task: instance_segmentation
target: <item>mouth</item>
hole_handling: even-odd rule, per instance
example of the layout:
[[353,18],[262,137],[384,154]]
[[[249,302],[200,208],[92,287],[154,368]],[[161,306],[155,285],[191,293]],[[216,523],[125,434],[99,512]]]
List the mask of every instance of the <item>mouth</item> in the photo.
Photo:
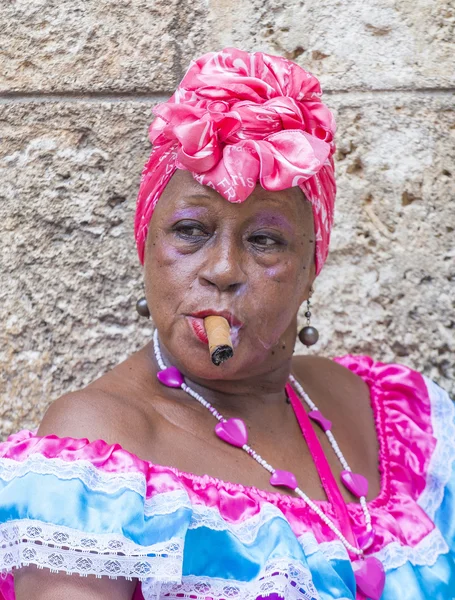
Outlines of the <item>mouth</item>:
[[208,344],[208,339],[204,325],[204,318],[211,316],[220,316],[225,318],[228,322],[234,333],[236,333],[244,324],[236,318],[233,314],[228,311],[205,310],[186,315],[190,325],[194,333],[199,340],[205,344]]

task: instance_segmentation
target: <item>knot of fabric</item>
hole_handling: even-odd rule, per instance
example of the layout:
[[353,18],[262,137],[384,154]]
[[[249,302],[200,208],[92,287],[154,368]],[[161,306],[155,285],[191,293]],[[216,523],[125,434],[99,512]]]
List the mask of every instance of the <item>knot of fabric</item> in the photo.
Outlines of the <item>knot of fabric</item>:
[[154,147],[151,157],[144,170],[139,194],[136,228],[139,255],[142,262],[146,232],[154,207],[166,184],[176,168],[190,171],[199,182],[215,189],[230,202],[244,202],[258,183],[266,190],[276,191],[299,186],[313,206],[316,240],[316,272],[320,271],[327,254],[335,194],[333,163],[335,124],[332,114],[321,101],[321,88],[316,78],[291,61],[259,52],[253,54],[230,48],[217,53],[209,53],[193,62],[170,100],[154,108],[156,118],[150,128],[150,139]]

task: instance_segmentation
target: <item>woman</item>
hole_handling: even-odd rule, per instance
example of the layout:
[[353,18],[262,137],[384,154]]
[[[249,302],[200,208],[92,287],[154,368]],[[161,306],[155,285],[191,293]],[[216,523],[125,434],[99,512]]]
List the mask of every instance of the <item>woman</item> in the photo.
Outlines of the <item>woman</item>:
[[[5,600],[184,598],[207,599],[406,599],[455,597],[454,533],[452,464],[455,457],[454,410],[445,392],[407,367],[380,364],[367,357],[348,356],[332,361],[324,358],[293,356],[299,307],[306,304],[308,324],[299,335],[305,344],[315,343],[317,332],[310,326],[312,285],[327,255],[335,192],[333,176],[334,121],[321,101],[318,81],[292,62],[277,57],[228,49],[195,60],[171,100],[157,108],[150,135],[155,147],[143,175],[137,208],[136,237],[144,271],[146,301],[139,304],[140,313],[151,316],[157,328],[152,343],[83,390],[59,399],[48,410],[37,433],[22,431],[1,445],[2,571],[12,573],[2,580]],[[211,314],[225,317],[231,329],[235,355],[217,367],[210,361],[204,319]]]

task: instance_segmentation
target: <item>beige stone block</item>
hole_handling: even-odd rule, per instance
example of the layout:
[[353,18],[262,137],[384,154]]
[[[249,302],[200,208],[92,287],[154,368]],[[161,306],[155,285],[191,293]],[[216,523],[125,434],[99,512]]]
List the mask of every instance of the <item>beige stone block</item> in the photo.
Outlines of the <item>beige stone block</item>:
[[[2,225],[0,260],[0,302],[2,317],[0,332],[0,432],[1,436],[23,427],[35,427],[49,402],[63,393],[84,386],[150,340],[151,325],[137,316],[133,305],[142,293],[142,276],[133,241],[133,214],[140,173],[150,150],[146,135],[152,108],[147,102],[63,102],[17,102],[0,105],[2,144],[0,148],[0,218]],[[313,350],[330,356],[347,352],[368,353],[379,359],[401,361],[420,369],[454,391],[454,195],[454,133],[453,100],[449,95],[333,95],[328,99],[337,114],[339,127],[337,160],[339,195],[331,256],[315,286],[313,322],[321,331],[321,341]]]
[[183,3],[178,0],[49,0],[15,0],[1,3],[0,10],[0,92],[110,92],[148,92],[173,90],[200,41],[203,31],[205,9],[202,2]]
[[368,354],[380,360],[402,362],[425,373],[453,392],[455,388],[455,119],[453,95],[354,94],[350,96],[333,96],[330,100],[338,121],[337,179],[339,187],[335,226],[329,259],[315,285],[314,306],[314,325],[320,329],[321,341],[312,351],[333,356],[348,352]]
[[133,232],[133,217],[140,174],[149,152],[147,129],[151,116],[151,106],[144,103],[17,103],[0,106],[3,137],[0,153],[2,248],[0,254],[0,298],[2,317],[0,332],[0,387],[3,433],[36,424],[48,403],[66,391],[76,389],[88,383],[144,344],[151,335],[150,325],[136,315],[135,302],[143,293],[141,268],[136,253]]
[[340,1],[336,0],[290,2],[283,0],[255,0],[239,3],[233,11],[231,0],[210,0],[211,36],[207,48],[215,42],[222,46],[234,45],[249,50],[259,50],[282,55],[294,60],[321,79],[324,89],[336,90],[404,88],[415,87],[428,88],[454,85],[455,75],[453,44],[455,37],[455,8],[445,0],[375,0],[368,2],[361,0]]
[[448,87],[454,85],[453,40],[455,36],[454,8],[444,0],[376,0],[367,3],[362,0],[343,2],[336,0],[302,2],[277,0],[255,0],[233,4],[230,0],[200,0],[190,3],[177,0],[39,0],[2,2],[0,9],[0,92],[89,93],[172,92],[193,57],[231,45],[250,50],[261,50],[289,57],[317,75],[327,90]]

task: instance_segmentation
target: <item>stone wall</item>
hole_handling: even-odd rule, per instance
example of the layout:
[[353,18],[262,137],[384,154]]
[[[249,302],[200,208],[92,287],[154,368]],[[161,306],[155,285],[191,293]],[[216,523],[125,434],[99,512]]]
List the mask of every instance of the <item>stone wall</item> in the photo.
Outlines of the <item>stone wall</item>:
[[328,104],[335,111],[339,126],[337,160],[339,194],[331,256],[316,285],[313,322],[322,332],[317,351],[330,356],[348,352],[373,354],[377,359],[400,361],[419,369],[454,392],[455,280],[455,141],[453,48],[455,14],[449,3],[441,0],[305,0],[254,0],[237,2],[218,0],[11,0],[0,5],[0,127],[1,309],[0,352],[1,436],[23,427],[35,427],[49,402],[62,393],[83,386],[149,340],[151,328],[135,315],[134,305],[143,288],[133,238],[133,215],[141,168],[148,155],[147,129],[153,104],[169,97],[192,57],[228,45],[281,54],[297,61],[321,79]]

